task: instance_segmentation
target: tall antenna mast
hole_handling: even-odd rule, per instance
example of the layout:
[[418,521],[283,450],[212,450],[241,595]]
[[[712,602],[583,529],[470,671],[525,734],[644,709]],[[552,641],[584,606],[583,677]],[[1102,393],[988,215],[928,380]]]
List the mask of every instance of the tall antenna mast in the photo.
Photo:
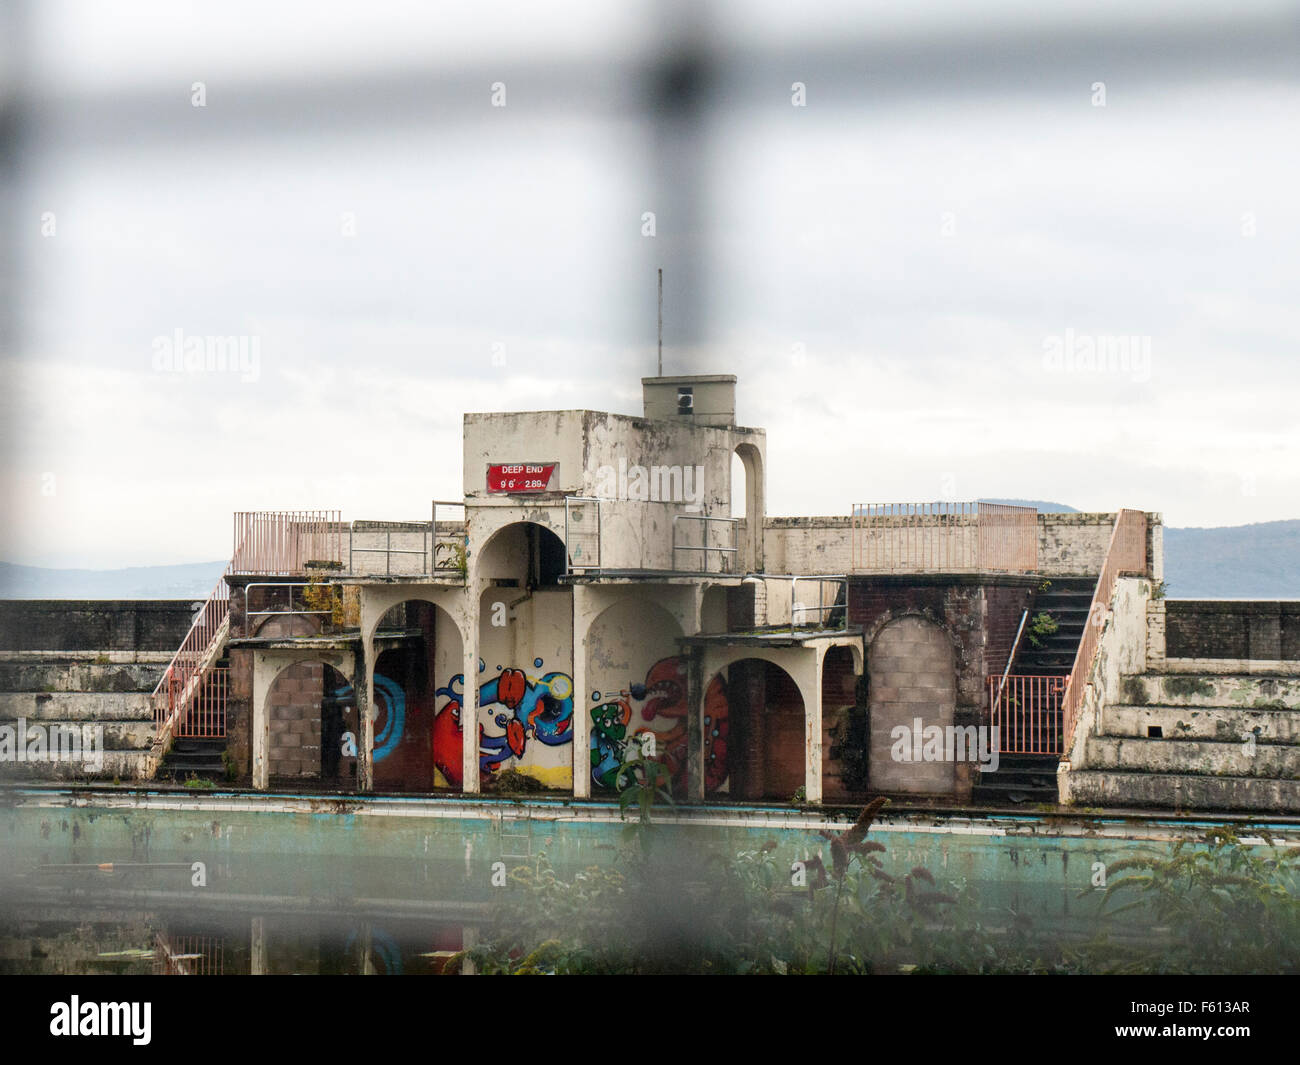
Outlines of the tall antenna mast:
[[663,310],[663,271],[661,267],[658,270],[658,376],[663,377],[662,346]]

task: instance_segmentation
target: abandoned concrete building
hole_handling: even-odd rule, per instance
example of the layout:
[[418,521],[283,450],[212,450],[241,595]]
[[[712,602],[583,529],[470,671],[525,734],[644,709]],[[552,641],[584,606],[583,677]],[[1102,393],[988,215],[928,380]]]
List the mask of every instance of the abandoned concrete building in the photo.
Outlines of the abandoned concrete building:
[[[1162,597],[1162,521],[1153,512],[1051,513],[993,503],[847,503],[838,517],[768,517],[765,431],[737,424],[732,375],[644,378],[642,415],[582,410],[465,414],[462,499],[435,502],[421,521],[344,520],[338,511],[236,513],[231,564],[151,690],[147,734],[110,758],[107,774],[133,778],[207,772],[251,789],[474,794],[535,789],[585,799],[612,798],[641,757],[666,765],[674,795],[683,802],[849,804],[880,793],[940,807],[1032,803],[1289,811],[1300,810],[1300,612],[1294,604],[1173,602]],[[34,696],[9,697],[7,718],[41,716]]]

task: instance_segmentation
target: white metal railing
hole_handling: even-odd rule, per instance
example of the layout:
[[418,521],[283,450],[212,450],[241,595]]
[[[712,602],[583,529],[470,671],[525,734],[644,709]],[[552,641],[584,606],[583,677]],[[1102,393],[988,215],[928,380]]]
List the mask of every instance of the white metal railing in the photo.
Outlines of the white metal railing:
[[[736,557],[739,551],[736,545],[736,527],[743,519],[690,514],[679,514],[672,517],[672,567],[675,572],[704,573],[737,573]],[[683,543],[682,523],[700,522],[701,531],[699,544]],[[715,529],[725,533],[728,543],[712,545],[710,540]],[[715,552],[718,557],[718,570],[710,569],[710,560]]]

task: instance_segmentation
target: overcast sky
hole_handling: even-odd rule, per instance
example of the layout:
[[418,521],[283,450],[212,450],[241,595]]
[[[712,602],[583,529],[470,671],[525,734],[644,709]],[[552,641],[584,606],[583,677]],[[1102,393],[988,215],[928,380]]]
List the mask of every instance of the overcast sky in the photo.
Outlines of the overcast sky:
[[[1073,3],[1026,3],[714,4],[692,38],[674,8],[650,4],[44,3],[11,9],[4,86],[21,122],[4,181],[4,561],[93,568],[228,558],[232,510],[340,508],[346,518],[421,518],[431,498],[459,497],[463,411],[585,407],[639,413],[639,377],[655,372],[655,267],[665,266],[665,371],[737,373],[741,423],[767,428],[769,514],[848,514],[851,503],[1013,497],[1057,500],[1087,510],[1156,509],[1170,525],[1220,525],[1300,517],[1300,200],[1300,14],[1295,3]],[[158,353],[180,336],[245,336],[258,345],[253,372],[168,372]],[[647,77],[694,39],[710,60],[706,77],[681,76],[673,112]],[[1102,368],[1080,360],[1106,338],[1123,338],[1123,360]]]

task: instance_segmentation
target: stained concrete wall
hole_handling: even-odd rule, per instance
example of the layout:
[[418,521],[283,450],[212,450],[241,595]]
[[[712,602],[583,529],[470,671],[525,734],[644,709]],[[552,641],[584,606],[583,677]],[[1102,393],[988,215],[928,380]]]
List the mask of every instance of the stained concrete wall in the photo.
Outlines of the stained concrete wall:
[[100,778],[134,779],[145,771],[156,732],[149,695],[189,629],[196,604],[188,600],[102,601],[28,600],[0,602],[0,725],[15,726],[20,719],[32,726],[89,728],[102,744],[103,765],[90,772],[82,761],[0,762],[0,777],[29,779]]
[[[851,519],[839,516],[768,517],[764,533],[766,570],[775,573],[844,573],[852,571],[853,559]],[[1038,515],[1038,569],[1045,576],[1097,575],[1102,569],[1116,517],[1115,513],[1054,513]],[[1148,514],[1148,562],[1155,580],[1160,580],[1163,572],[1163,542],[1160,514]]]
[[1165,657],[1193,659],[1244,659],[1282,661],[1300,661],[1300,601],[1257,601],[1185,600],[1171,599],[1164,602]]
[[0,649],[14,651],[175,651],[185,637],[201,601],[185,600],[0,600]]
[[[701,426],[677,420],[655,420],[587,411],[560,411],[465,416],[464,470],[471,555],[509,518],[481,513],[485,508],[518,507],[546,512],[546,517],[532,517],[564,536],[564,495],[598,496],[609,501],[601,506],[601,567],[608,569],[695,569],[702,552],[681,553],[673,560],[673,517],[683,516],[678,543],[729,547],[731,535],[715,525],[707,542],[696,516],[731,517],[731,456],[739,445],[751,445],[761,457],[766,444],[763,431]],[[546,493],[489,494],[485,475],[489,464],[559,462]],[[712,552],[708,569],[719,571],[722,555]],[[632,473],[637,467],[658,475],[641,480]],[[756,550],[746,550],[744,564],[754,566]],[[653,500],[662,490],[676,498]],[[691,470],[690,494],[684,475],[687,467]],[[737,563],[727,561],[727,569],[734,571]]]

